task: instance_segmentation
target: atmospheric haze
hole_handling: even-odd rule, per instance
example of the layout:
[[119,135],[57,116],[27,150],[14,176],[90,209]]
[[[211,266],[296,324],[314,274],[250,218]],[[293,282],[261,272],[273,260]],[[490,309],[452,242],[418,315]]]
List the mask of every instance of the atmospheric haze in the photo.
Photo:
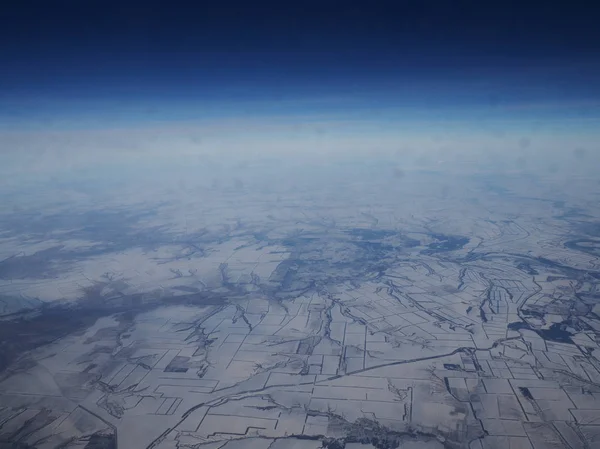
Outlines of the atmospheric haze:
[[12,5],[2,12],[0,98],[0,449],[138,449],[345,449],[592,449],[600,447],[600,87],[598,11],[523,2],[484,5],[468,2],[374,2],[369,7],[332,2],[279,5],[242,4],[181,6],[156,2],[63,2],[52,6]]

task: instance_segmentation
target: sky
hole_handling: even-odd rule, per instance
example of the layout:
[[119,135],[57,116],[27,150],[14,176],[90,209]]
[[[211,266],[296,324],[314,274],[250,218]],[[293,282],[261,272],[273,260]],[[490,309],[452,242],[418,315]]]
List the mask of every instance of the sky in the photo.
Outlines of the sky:
[[[23,0],[4,5],[0,11],[0,131],[4,136],[0,155],[5,163],[20,159],[22,168],[38,158],[41,146],[48,160],[72,147],[85,148],[90,161],[99,159],[98,152],[155,146],[156,140],[138,129],[162,129],[165,141],[179,141],[183,152],[200,151],[196,142],[212,142],[211,151],[239,151],[250,132],[256,147],[287,148],[288,153],[307,151],[306,146],[339,153],[351,146],[367,154],[375,147],[384,147],[395,154],[407,147],[434,148],[439,152],[453,151],[459,146],[474,146],[481,152],[505,146],[515,152],[531,149],[552,151],[597,153],[600,106],[600,9],[594,2],[469,1],[331,1],[271,2],[249,1],[65,1],[43,2]],[[139,136],[134,145],[131,135]]]

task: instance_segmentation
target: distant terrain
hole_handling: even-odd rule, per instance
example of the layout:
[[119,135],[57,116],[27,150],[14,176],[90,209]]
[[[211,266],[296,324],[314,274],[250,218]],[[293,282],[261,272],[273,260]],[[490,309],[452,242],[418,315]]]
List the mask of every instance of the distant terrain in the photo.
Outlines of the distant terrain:
[[251,179],[241,175],[228,181],[200,177],[194,182],[115,185],[101,194],[80,184],[40,186],[26,194],[6,193],[0,213],[0,448],[238,449],[394,448],[429,449],[594,449],[600,446],[600,194],[597,183],[586,185],[584,180],[559,182],[522,175],[506,176],[390,170],[378,166],[367,173],[340,167],[333,174]]

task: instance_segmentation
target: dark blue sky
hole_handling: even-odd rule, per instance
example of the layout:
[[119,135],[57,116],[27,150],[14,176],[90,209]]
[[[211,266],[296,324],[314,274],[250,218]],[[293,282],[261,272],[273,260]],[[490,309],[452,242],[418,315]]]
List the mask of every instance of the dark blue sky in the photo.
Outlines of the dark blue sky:
[[217,105],[230,102],[338,98],[345,99],[337,104],[374,108],[395,105],[426,108],[512,104],[563,104],[570,108],[597,109],[600,99],[600,9],[594,2],[462,1],[339,1],[257,2],[247,1],[193,2],[72,1],[34,2],[23,0],[4,6],[0,13],[0,96],[1,118],[14,114],[22,118],[42,111],[69,114],[93,104],[144,105],[150,108],[167,104]]

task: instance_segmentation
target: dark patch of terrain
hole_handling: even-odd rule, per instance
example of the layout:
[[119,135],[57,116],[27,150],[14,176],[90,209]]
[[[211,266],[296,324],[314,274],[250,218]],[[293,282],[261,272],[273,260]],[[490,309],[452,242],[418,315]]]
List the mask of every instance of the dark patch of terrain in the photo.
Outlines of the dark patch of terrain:
[[[42,408],[32,417],[22,422],[21,426],[17,428],[10,426],[11,418],[0,423],[0,447],[29,448],[34,446],[24,443],[32,434],[52,423],[57,419],[57,415],[48,409]],[[10,424],[6,427],[3,426],[8,422]],[[18,417],[18,411],[16,415]]]
[[[583,238],[579,238],[565,242],[565,247],[574,250],[580,251],[595,256],[600,257],[600,240],[596,239]],[[589,244],[592,246],[587,246],[584,244]]]
[[163,372],[176,373],[186,373],[189,369],[188,363],[189,361],[189,357],[175,356],[168,365]]
[[290,236],[290,237],[283,239],[281,243],[285,246],[292,249],[315,243],[319,241],[319,237],[299,236]]
[[[379,253],[383,255],[387,253],[392,253],[398,249],[398,246],[402,248],[411,248],[419,246],[421,243],[417,240],[409,238],[395,231],[377,229],[365,229],[358,228],[347,231],[353,238],[352,243],[361,249],[370,253]],[[394,244],[399,242],[399,245]],[[387,239],[387,241],[381,241]]]
[[39,251],[30,255],[16,255],[0,261],[0,279],[16,279],[35,278],[37,279],[50,278],[56,275],[59,271],[53,262],[60,253],[62,246],[58,246]]
[[519,387],[519,390],[524,397],[528,399],[532,400],[534,399],[530,391],[527,387]]
[[365,251],[373,253],[383,253],[390,252],[394,251],[394,246],[381,242],[374,241],[370,241],[366,240],[367,241],[359,241],[352,243]]
[[543,312],[537,310],[529,309],[521,309],[521,313],[525,316],[529,316],[541,319],[543,319],[545,315]]
[[105,316],[118,315],[119,320],[132,322],[137,314],[162,306],[171,305],[222,305],[225,299],[218,295],[213,295],[196,293],[162,298],[144,294],[138,294],[108,298],[96,294],[92,291],[88,290],[85,297],[77,303],[69,306],[65,305],[46,305],[32,312],[24,313],[9,320],[0,320],[0,372],[3,371],[23,353],[53,342],[74,333],[82,331],[94,324],[97,319]]
[[593,221],[589,222],[580,222],[579,224],[579,228],[582,233],[588,236],[593,237],[600,237],[600,223],[598,222]]
[[517,263],[517,268],[522,271],[530,275],[539,275],[539,272],[533,268],[532,268],[530,264],[526,262],[522,262],[518,264]]
[[460,371],[462,370],[460,366],[456,364],[453,364],[447,363],[443,365],[445,369],[450,370],[456,371]]
[[[77,441],[83,443],[87,442],[86,446],[77,446],[85,449],[117,449],[116,439],[113,434],[103,434],[97,433],[88,437],[84,437]],[[0,441],[0,449],[36,449],[36,447],[19,441]]]
[[491,261],[495,259],[502,259],[506,260],[508,256],[514,258],[521,263],[525,263],[530,268],[537,271],[536,267],[542,267],[546,270],[553,270],[558,275],[564,276],[575,279],[591,278],[600,279],[600,272],[597,271],[583,270],[571,267],[549,259],[544,257],[537,257],[529,256],[525,254],[489,252],[481,253],[471,252],[464,257],[454,261],[458,263],[470,262],[478,260],[486,260]]
[[[589,219],[594,217],[584,212],[584,210],[580,208],[572,207],[564,208],[564,202],[558,202],[555,205],[556,207],[564,209],[562,214],[556,216],[556,218],[563,219]],[[558,203],[563,203],[559,205]]]
[[[92,257],[108,253],[126,250],[132,248],[153,249],[165,244],[176,243],[185,243],[168,231],[165,226],[146,226],[143,221],[155,215],[155,211],[102,210],[101,211],[71,212],[65,211],[55,214],[44,215],[33,212],[23,212],[0,216],[0,227],[6,236],[25,238],[28,243],[44,242],[56,238],[65,241],[72,239],[90,242],[89,246],[66,249],[62,244],[31,254],[18,254],[0,261],[0,279],[48,278],[71,269],[74,263]],[[186,235],[186,240],[198,242],[211,240],[213,236],[200,233],[196,235]]]
[[92,434],[87,444],[84,449],[116,449],[117,446],[115,436],[111,434],[110,435],[102,434]]
[[290,292],[301,292],[316,284],[331,282],[336,282],[340,272],[344,271],[344,278],[359,278],[376,273],[383,274],[388,267],[389,263],[397,259],[404,249],[419,246],[421,242],[410,238],[395,230],[364,228],[348,229],[332,238],[328,235],[314,234],[292,234],[277,242],[289,248],[291,252],[290,258],[280,263],[269,279],[269,283],[273,286],[277,285],[276,294]]
[[53,342],[72,333],[90,326],[100,317],[108,314],[106,310],[90,309],[80,311],[62,306],[54,307],[41,307],[34,316],[6,321],[2,321],[0,327],[0,371],[4,370],[22,353]]
[[[394,431],[375,421],[365,418],[359,418],[349,426],[346,438],[335,440],[343,443],[343,448],[348,443],[355,443],[370,444],[379,449],[395,449],[403,446],[403,443],[410,441],[418,441],[427,442],[434,439],[438,441],[437,436],[433,434],[412,429],[405,432]],[[465,437],[465,435],[454,435],[449,433],[444,435],[447,439],[443,444],[446,448],[455,447],[455,443]]]
[[65,210],[59,213],[51,214],[44,214],[34,211],[22,211],[12,214],[5,214],[0,217],[0,225],[9,235],[18,236],[26,235],[30,238],[44,240],[49,238],[54,231],[67,231],[69,237],[93,241],[116,241],[123,242],[126,235],[130,235],[141,221],[155,215],[155,211],[95,210],[80,212],[73,212]]
[[571,338],[573,334],[565,329],[566,325],[562,323],[555,323],[551,325],[549,329],[536,329],[531,327],[528,323],[522,322],[517,322],[508,324],[508,329],[517,331],[523,329],[530,330],[536,333],[545,340],[560,343],[575,344]]
[[430,237],[434,238],[436,241],[431,243],[427,245],[428,249],[422,251],[422,254],[429,255],[441,252],[446,252],[458,250],[464,247],[470,240],[469,238],[460,236],[455,236],[440,234],[430,234]]
[[479,308],[481,320],[485,323],[488,322],[487,316],[484,310],[483,311],[483,306],[480,306]]
[[596,272],[584,270],[577,269],[543,257],[536,257],[531,259],[543,266],[550,268],[556,269],[560,273],[565,275],[576,279],[585,276],[590,276],[596,279],[600,279],[600,272]]

